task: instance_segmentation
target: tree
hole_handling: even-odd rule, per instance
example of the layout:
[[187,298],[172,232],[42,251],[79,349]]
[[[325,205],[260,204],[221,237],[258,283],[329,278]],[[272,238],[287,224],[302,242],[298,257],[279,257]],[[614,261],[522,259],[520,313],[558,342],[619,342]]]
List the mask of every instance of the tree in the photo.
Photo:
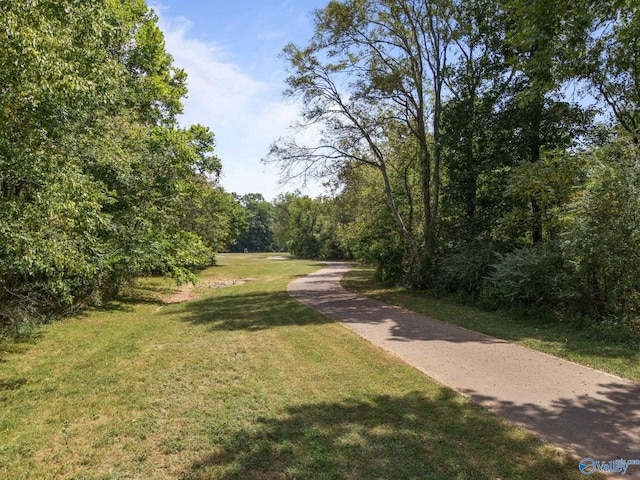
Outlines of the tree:
[[261,194],[257,193],[251,193],[237,198],[244,211],[246,226],[244,230],[240,232],[234,245],[231,251],[243,251],[246,249],[252,252],[263,252],[272,250],[273,237],[272,226],[273,208],[271,204],[265,200]]
[[[285,49],[285,56],[293,69],[287,94],[292,97],[302,97],[305,105],[302,126],[324,125],[323,140],[319,145],[308,147],[291,140],[274,145],[269,156],[279,162],[289,174],[302,164],[304,174],[334,175],[350,164],[370,165],[380,173],[385,197],[397,229],[410,249],[412,264],[416,267],[434,255],[440,196],[441,142],[441,119],[448,51],[454,26],[449,15],[452,4],[445,0],[434,2],[414,0],[393,1],[392,0],[331,2],[316,14],[316,34],[307,48],[290,45]],[[404,130],[416,147],[416,160],[420,166],[423,217],[422,242],[417,240],[398,211],[389,173],[388,156],[393,149],[388,132]]]
[[161,272],[182,281],[194,278],[193,269],[211,262],[213,246],[226,234],[206,235],[190,217],[194,203],[212,194],[221,163],[213,154],[213,134],[201,126],[179,129],[176,120],[186,88],[185,73],[173,66],[154,15],[143,0],[79,2],[68,0],[17,0],[0,4],[1,43],[0,100],[0,321],[15,327],[41,315],[60,313],[111,294],[135,276],[151,272]]
[[[379,192],[379,181],[375,169],[363,167],[344,171],[342,180],[344,187],[336,199],[339,217],[337,236],[340,247],[345,256],[376,267],[375,275],[378,280],[387,284],[404,283],[415,286],[415,279],[409,277],[413,272],[408,250],[403,238],[394,226],[392,214],[386,202]],[[416,161],[399,169],[392,169],[392,184],[397,194],[397,206],[407,220],[407,227],[413,230],[421,227],[420,201],[413,203],[414,196],[420,197],[420,176]],[[411,221],[415,217],[416,222]]]
[[1,317],[10,325],[34,310],[51,311],[72,305],[75,298],[88,296],[103,280],[106,263],[100,253],[100,233],[109,221],[100,208],[108,197],[91,178],[87,177],[77,160],[80,152],[72,133],[83,130],[93,112],[109,109],[113,100],[110,94],[122,86],[120,66],[109,54],[107,38],[111,23],[106,9],[68,1],[38,3],[18,1],[0,4],[0,23],[4,29],[0,58],[4,66],[0,74],[0,242],[0,287]]
[[339,222],[335,200],[321,197],[313,199],[307,196],[303,196],[298,193],[280,195],[274,202],[274,223],[273,228],[275,245],[279,250],[286,251],[303,258],[328,259],[338,259],[344,257],[338,237]]
[[568,206],[570,222],[565,231],[565,254],[574,268],[574,283],[566,286],[568,292],[573,294],[572,308],[599,321],[614,315],[618,321],[632,323],[637,321],[640,302],[640,220],[638,213],[640,209],[640,156],[634,139],[629,136],[620,138],[587,154],[587,175],[584,187]]
[[[583,2],[563,2],[552,0],[533,3],[522,0],[503,0],[502,7],[506,14],[506,29],[505,42],[510,51],[506,61],[514,67],[513,94],[510,115],[517,115],[515,135],[520,137],[522,147],[521,160],[534,164],[540,161],[545,149],[565,148],[570,145],[555,143],[556,133],[568,128],[584,125],[584,116],[580,120],[581,107],[556,100],[560,89],[566,81],[576,74],[565,67],[584,47],[586,35],[590,24],[588,6]],[[531,215],[530,231],[532,243],[543,242],[543,222],[544,212],[535,194],[530,196]],[[569,144],[576,137],[569,135]]]
[[595,2],[591,6],[595,14],[590,25],[592,29],[586,54],[581,57],[577,67],[583,78],[588,79],[592,91],[607,107],[615,120],[630,136],[635,145],[640,145],[640,62],[640,49],[638,45],[640,37],[640,12],[635,1],[630,0],[599,3]]
[[507,63],[508,50],[504,44],[506,24],[505,15],[496,1],[463,0],[456,3],[453,13],[457,26],[451,51],[450,68],[446,83],[450,96],[443,106],[442,121],[442,137],[444,173],[443,226],[444,242],[452,242],[457,245],[463,242],[491,238],[496,222],[505,211],[505,204],[502,193],[505,185],[504,171],[514,164],[514,156],[503,147],[512,143],[500,133],[504,130],[499,113],[503,107],[513,76],[513,70]]
[[244,209],[235,196],[227,192],[215,183],[203,179],[197,188],[195,197],[190,196],[183,208],[184,214],[181,223],[181,229],[196,233],[210,250],[217,252],[227,251],[235,245],[241,232],[247,228],[247,221]]

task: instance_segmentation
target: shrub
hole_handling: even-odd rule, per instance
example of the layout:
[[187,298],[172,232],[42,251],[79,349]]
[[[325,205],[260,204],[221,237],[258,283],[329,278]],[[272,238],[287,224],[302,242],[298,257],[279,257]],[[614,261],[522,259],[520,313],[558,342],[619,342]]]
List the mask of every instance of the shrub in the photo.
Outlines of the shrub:
[[613,316],[622,321],[634,320],[640,314],[640,153],[637,147],[619,141],[593,152],[589,158],[591,164],[585,188],[570,206],[570,224],[565,235],[563,247],[566,256],[573,266],[572,288],[575,299],[573,307],[579,313],[601,320]]
[[565,300],[564,288],[568,279],[568,274],[562,254],[556,242],[529,246],[517,249],[507,254],[499,255],[499,261],[492,266],[493,270],[484,280],[480,301],[483,306],[490,308],[510,307],[537,308],[556,307]]
[[435,286],[444,293],[461,293],[467,295],[476,296],[480,291],[485,278],[493,271],[493,265],[498,260],[499,252],[505,248],[490,241],[476,241],[466,243],[444,254],[438,264]]

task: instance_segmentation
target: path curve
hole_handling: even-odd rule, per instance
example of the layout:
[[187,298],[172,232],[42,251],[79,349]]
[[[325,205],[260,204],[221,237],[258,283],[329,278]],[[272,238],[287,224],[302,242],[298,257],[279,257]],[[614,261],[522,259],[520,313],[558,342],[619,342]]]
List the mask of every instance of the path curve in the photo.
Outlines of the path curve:
[[[358,296],[342,288],[339,282],[343,275],[352,268],[352,264],[332,262],[329,267],[289,283],[288,290],[292,297],[338,321],[364,338],[394,354],[435,380],[456,390],[514,423],[535,433],[544,440],[579,458],[589,457],[597,460],[640,459],[640,385],[636,383],[562,359],[427,317],[401,308]],[[640,478],[640,466],[631,465],[625,478]]]

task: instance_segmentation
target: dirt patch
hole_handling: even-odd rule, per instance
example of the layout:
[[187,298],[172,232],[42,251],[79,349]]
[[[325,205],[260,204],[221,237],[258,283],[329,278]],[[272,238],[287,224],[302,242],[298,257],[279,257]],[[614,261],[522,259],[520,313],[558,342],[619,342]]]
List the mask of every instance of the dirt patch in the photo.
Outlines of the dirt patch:
[[287,257],[279,256],[271,256],[266,258],[269,260],[285,260],[289,259]]
[[171,304],[187,302],[187,301],[195,299],[196,295],[194,291],[194,287],[191,283],[180,287],[170,295],[166,296],[162,300],[164,304]]
[[246,278],[244,279],[214,280],[210,280],[200,283],[195,286],[192,284],[183,285],[171,294],[163,298],[162,301],[165,304],[170,304],[183,303],[197,298],[198,296],[194,289],[203,289],[220,288],[245,284],[253,279]]

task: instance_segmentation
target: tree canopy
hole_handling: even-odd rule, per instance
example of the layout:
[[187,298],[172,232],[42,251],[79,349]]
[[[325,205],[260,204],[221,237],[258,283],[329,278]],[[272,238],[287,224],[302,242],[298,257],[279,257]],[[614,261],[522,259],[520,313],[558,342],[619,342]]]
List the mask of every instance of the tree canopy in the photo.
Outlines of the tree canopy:
[[[334,219],[338,244],[342,253],[376,265],[379,278],[412,286],[468,295],[489,307],[549,308],[565,315],[584,315],[603,321],[611,316],[633,323],[640,305],[640,277],[636,263],[638,247],[635,180],[638,174],[638,9],[634,1],[578,2],[502,0],[334,0],[315,12],[315,34],[306,45],[288,45],[283,54],[290,67],[286,95],[303,101],[301,119],[289,135],[275,142],[266,160],[280,165],[286,177],[315,176],[331,180],[339,191],[334,203],[344,205]],[[321,135],[298,135],[309,128]]]
[[158,19],[143,0],[79,2],[72,0],[17,0],[0,4],[1,47],[0,96],[0,321],[9,329],[18,329],[40,316],[60,313],[107,296],[139,274],[162,273],[183,281],[192,280],[194,268],[213,262],[213,253],[229,241],[235,226],[227,213],[233,203],[215,182],[222,166],[214,153],[214,135],[205,126],[179,127],[175,118],[182,110],[181,98],[186,94],[186,73],[173,65],[173,59],[166,51]]

